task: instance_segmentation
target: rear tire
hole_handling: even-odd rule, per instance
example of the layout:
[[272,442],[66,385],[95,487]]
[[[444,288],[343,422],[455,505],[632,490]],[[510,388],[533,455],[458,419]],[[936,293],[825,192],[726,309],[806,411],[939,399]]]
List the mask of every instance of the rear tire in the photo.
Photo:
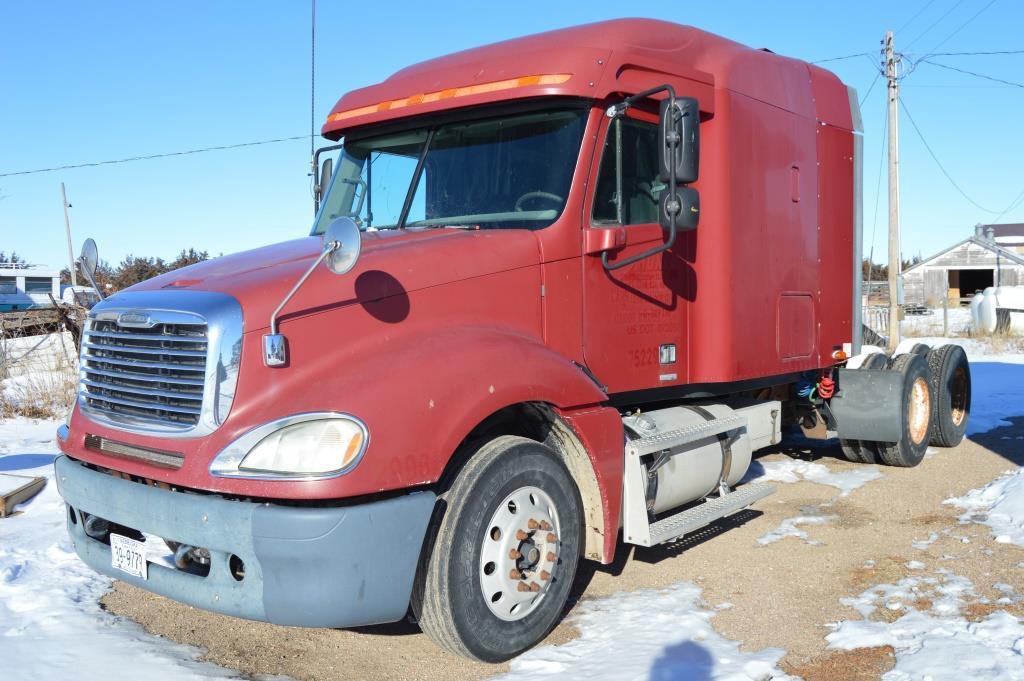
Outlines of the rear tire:
[[899,372],[903,377],[900,407],[901,411],[902,433],[900,440],[894,443],[879,443],[879,456],[884,463],[891,466],[912,467],[920,463],[928,447],[932,416],[932,393],[926,360],[920,355],[913,352],[896,357],[892,363],[891,370]]
[[932,392],[932,402],[933,406],[930,445],[944,447],[953,447],[959,444],[965,436],[971,405],[971,377],[969,363],[965,352],[962,347],[955,345],[945,345],[931,350],[926,356]]
[[423,631],[442,648],[468,658],[491,663],[504,661],[526,650],[544,638],[561,618],[574,578],[581,549],[582,531],[582,507],[575,483],[555,453],[541,443],[521,437],[501,436],[483,445],[468,461],[442,498],[425,547],[411,603]]
[[[841,440],[840,444],[844,454],[849,461],[856,463],[875,464],[879,462],[878,443],[860,440]],[[867,370],[880,370],[888,367],[888,357],[883,353],[873,353],[864,360],[859,368]]]

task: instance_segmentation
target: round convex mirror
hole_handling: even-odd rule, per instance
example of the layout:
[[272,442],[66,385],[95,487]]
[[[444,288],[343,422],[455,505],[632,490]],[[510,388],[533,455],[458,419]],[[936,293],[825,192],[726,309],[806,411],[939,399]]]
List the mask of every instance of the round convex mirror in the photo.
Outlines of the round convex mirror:
[[325,247],[334,241],[339,245],[325,259],[326,266],[335,274],[344,274],[350,271],[355,265],[359,257],[361,248],[361,233],[355,222],[350,217],[339,217],[331,222],[324,233],[323,240]]
[[98,265],[98,249],[95,241],[91,238],[87,238],[82,245],[79,261],[83,269],[90,277],[94,276]]

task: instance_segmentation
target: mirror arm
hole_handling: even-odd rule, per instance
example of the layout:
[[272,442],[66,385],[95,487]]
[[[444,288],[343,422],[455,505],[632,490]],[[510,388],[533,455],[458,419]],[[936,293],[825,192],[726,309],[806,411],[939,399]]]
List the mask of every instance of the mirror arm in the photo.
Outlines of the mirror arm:
[[106,297],[102,291],[97,285],[93,276],[86,267],[83,266],[80,258],[75,260],[76,266],[85,277],[97,293],[98,296],[101,301],[106,299]]
[[281,311],[301,287],[316,268],[321,264],[324,259],[342,245],[337,241],[333,241],[326,244],[317,259],[296,283],[273,312],[270,321],[270,332],[274,335],[278,335],[278,327],[277,318]]
[[[608,261],[608,251],[602,252],[601,257],[603,267],[608,270],[616,270],[670,249],[675,244],[677,233],[677,220],[680,206],[670,215],[669,235],[665,242],[658,246],[613,263]],[[669,115],[673,115],[675,108],[674,104],[676,97],[674,89],[669,83],[642,92],[625,99],[619,105],[614,105],[607,110],[607,116],[614,117],[620,115],[626,111],[634,102],[662,91],[667,92],[671,104],[668,109]],[[670,202],[675,202],[677,189],[676,177],[676,155],[673,150],[670,160],[671,176],[669,184]],[[674,146],[682,141],[677,139],[672,146]],[[621,217],[621,192],[619,197]]]

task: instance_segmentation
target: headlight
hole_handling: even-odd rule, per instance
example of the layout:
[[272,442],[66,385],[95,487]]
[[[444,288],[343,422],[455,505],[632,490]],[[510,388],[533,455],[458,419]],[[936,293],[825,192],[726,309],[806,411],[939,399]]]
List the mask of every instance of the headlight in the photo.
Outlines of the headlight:
[[366,448],[368,435],[365,425],[355,417],[334,413],[308,413],[288,417],[261,426],[245,434],[222,451],[210,465],[211,474],[220,476],[253,478],[302,479],[332,477],[348,472],[357,464]]

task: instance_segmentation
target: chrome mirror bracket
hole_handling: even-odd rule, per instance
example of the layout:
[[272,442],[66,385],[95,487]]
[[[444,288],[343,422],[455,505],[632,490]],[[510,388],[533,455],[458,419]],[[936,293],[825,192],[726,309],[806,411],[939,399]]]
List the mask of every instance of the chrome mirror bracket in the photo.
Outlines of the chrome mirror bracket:
[[272,313],[270,323],[270,333],[263,336],[263,346],[264,364],[268,367],[279,367],[284,365],[288,362],[287,347],[287,338],[279,332],[277,318],[281,311],[313,272],[324,260],[328,256],[340,247],[340,242],[334,241],[326,241],[319,256],[288,293]]

